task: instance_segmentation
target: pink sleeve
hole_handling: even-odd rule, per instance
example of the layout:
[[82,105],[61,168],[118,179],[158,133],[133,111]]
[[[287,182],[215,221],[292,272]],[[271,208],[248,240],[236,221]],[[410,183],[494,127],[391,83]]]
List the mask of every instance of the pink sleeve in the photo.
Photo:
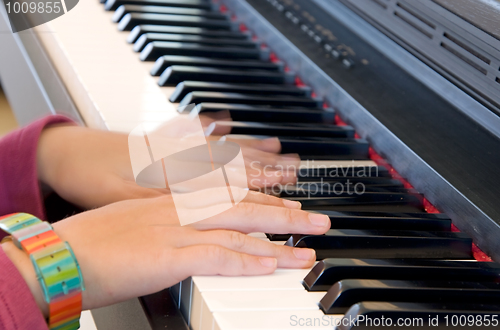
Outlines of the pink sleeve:
[[[58,115],[43,118],[25,127],[15,131],[9,134],[0,140],[0,215],[4,215],[17,212],[24,212],[29,213],[41,219],[45,219],[45,213],[40,186],[37,175],[37,149],[39,137],[43,128],[48,125],[68,122],[72,122],[69,118]],[[4,235],[0,234],[0,238]]]
[[[37,161],[36,156],[39,137],[42,130],[48,125],[73,121],[63,116],[55,115],[43,118],[21,129],[14,131],[0,140],[0,215],[18,212],[24,212],[32,214],[42,219],[46,218],[40,186],[37,175]],[[0,329],[27,330],[36,330],[40,329],[47,330],[47,325],[26,283],[16,268],[0,247]],[[0,229],[0,240],[5,234]]]
[[26,283],[17,269],[3,251],[0,247],[0,329],[25,330],[48,330],[47,324],[32,295]]

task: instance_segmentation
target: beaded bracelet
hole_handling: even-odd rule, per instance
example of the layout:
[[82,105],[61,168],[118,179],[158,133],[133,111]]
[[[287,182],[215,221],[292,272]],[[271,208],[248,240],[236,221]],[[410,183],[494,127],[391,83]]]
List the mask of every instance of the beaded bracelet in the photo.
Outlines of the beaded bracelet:
[[79,328],[79,321],[82,308],[82,293],[85,289],[82,274],[74,253],[68,243],[61,240],[53,230],[51,225],[29,214],[23,213],[16,213],[0,217],[0,228],[10,234],[15,245],[29,254],[36,272],[37,278],[42,288],[45,300],[49,305],[49,330],[71,330]]

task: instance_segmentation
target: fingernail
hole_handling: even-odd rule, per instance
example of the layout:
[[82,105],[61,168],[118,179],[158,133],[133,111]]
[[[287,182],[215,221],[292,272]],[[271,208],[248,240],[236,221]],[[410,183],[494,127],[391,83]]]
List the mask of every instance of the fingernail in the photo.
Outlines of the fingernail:
[[315,254],[316,256],[315,250],[311,249],[301,248],[296,248],[292,250],[296,258],[302,260],[310,260],[315,259]]
[[277,260],[276,258],[272,258],[263,257],[259,258],[260,263],[265,267],[272,268],[276,268],[277,266]]
[[283,204],[288,208],[293,209],[301,209],[302,204],[300,202],[288,200],[283,200]]
[[330,222],[330,220],[328,216],[327,215],[312,213],[309,214],[309,219],[312,224],[316,226],[323,227],[327,226]]

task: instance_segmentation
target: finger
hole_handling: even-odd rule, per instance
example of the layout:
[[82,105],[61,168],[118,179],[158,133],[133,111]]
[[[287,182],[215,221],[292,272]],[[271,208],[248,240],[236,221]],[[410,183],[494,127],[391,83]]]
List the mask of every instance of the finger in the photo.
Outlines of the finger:
[[178,279],[183,279],[190,276],[201,275],[215,275],[232,276],[255,275],[265,275],[273,273],[277,267],[277,260],[274,258],[254,256],[233,251],[218,245],[195,245],[174,250],[176,263],[175,268]]
[[263,139],[242,139],[227,137],[227,141],[234,142],[238,144],[242,147],[254,149],[266,152],[273,153],[279,153],[281,150],[281,144],[278,138],[275,137]]
[[315,251],[311,249],[295,248],[283,245],[279,245],[234,231],[224,230],[213,230],[204,232],[196,231],[190,235],[187,235],[182,241],[182,246],[187,246],[201,244],[214,245],[218,245],[236,252],[259,256],[276,258],[278,262],[278,267],[283,268],[307,268],[312,266],[316,259]]
[[290,178],[288,177],[288,173],[284,173],[281,171],[274,170],[270,167],[264,168],[257,164],[251,164],[250,166],[246,166],[246,171],[248,187],[252,190],[256,190],[260,191],[261,188],[268,187],[272,187],[276,185],[283,184],[286,174],[286,181],[290,181]]
[[329,230],[331,225],[329,217],[326,215],[306,212],[301,210],[243,202],[217,215],[192,225],[201,230],[220,229],[236,230],[245,233],[259,232],[279,234],[299,233],[304,234],[320,235]]
[[270,165],[261,166],[261,161],[254,161],[250,162],[246,161],[246,173],[248,180],[249,188],[253,190],[258,190],[265,187],[271,187],[279,184],[283,185],[292,184],[296,184],[297,180],[297,166],[282,166],[277,163],[277,167]]
[[282,156],[277,154],[263,151],[256,149],[243,146],[241,149],[244,160],[247,165],[256,164],[260,165],[262,167],[269,166],[273,167],[279,165],[282,160],[283,162]]
[[301,209],[301,203],[299,202],[287,200],[257,192],[250,191],[243,200],[242,202],[259,204],[276,206],[281,207],[286,207],[292,209]]
[[300,164],[301,160],[299,155],[297,154],[281,154],[280,157],[277,162],[276,168],[278,169],[297,172],[300,167]]
[[[188,193],[178,194],[175,195],[175,205],[177,211],[182,210],[186,212],[192,213],[196,212],[200,214],[217,214],[225,210],[234,207],[228,197],[228,190],[227,185],[223,187],[216,187],[208,189],[200,190]],[[299,202],[289,201],[272,196],[250,191],[236,187],[231,187],[231,191],[233,200],[257,204],[270,205],[295,209],[300,209],[301,205]],[[214,213],[211,211],[216,209],[222,211]]]

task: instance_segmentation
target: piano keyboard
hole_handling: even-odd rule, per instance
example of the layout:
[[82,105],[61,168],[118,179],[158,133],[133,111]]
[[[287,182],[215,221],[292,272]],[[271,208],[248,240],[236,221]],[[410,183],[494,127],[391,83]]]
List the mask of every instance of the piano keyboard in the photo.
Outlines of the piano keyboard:
[[[228,110],[234,122],[213,124],[230,127],[233,137],[252,137],[278,136],[284,153],[298,153],[302,159],[297,187],[281,192],[282,197],[302,202],[304,209],[329,215],[332,221],[332,229],[324,236],[278,235],[271,233],[255,233],[251,235],[276,244],[315,248],[319,262],[311,269],[295,270],[281,269],[268,276],[240,277],[198,276],[187,279],[171,289],[172,297],[192,330],[269,329],[331,329],[346,317],[386,315],[428,319],[430,315],[500,315],[500,264],[480,263],[473,260],[472,239],[465,234],[453,231],[450,219],[444,214],[426,214],[423,196],[392,177],[389,171],[371,160],[368,141],[357,138],[352,127],[334,124],[335,111],[314,95],[310,88],[296,85],[296,76],[270,54],[269,50],[247,31],[242,31],[231,15],[208,0],[107,0],[102,9],[95,0],[81,2],[77,8],[66,15],[37,29],[62,78],[73,90],[75,102],[88,126],[128,132],[140,122],[158,123],[177,115],[176,106],[194,103],[197,114]],[[349,184],[360,184],[361,194],[343,189]],[[345,175],[331,176],[329,170],[341,170]],[[107,52],[88,52],[100,46]],[[279,7],[279,1],[268,1]]]

